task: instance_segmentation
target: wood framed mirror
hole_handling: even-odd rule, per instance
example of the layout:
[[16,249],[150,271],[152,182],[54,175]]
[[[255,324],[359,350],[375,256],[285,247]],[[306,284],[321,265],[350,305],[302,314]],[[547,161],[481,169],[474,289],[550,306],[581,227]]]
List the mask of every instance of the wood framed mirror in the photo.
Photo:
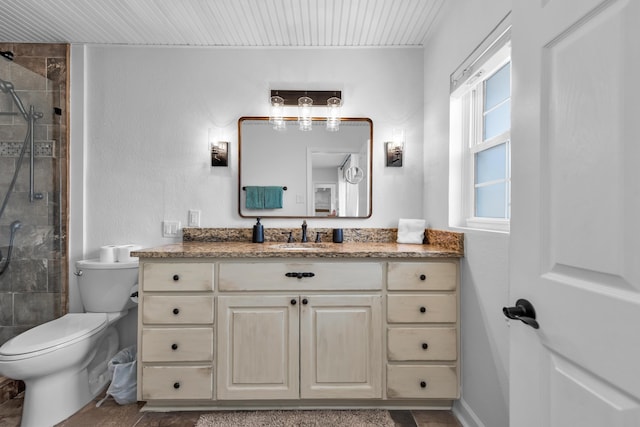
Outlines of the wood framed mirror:
[[[285,117],[285,129],[275,130],[267,117],[241,117],[238,122],[239,172],[239,186],[238,191],[239,213],[241,217],[308,218],[318,217],[337,218],[369,218],[372,213],[372,164],[373,124],[370,118],[341,118],[338,131],[327,131],[324,118],[313,118],[312,131],[299,131],[297,117]],[[267,194],[267,204],[261,204],[264,190]]]

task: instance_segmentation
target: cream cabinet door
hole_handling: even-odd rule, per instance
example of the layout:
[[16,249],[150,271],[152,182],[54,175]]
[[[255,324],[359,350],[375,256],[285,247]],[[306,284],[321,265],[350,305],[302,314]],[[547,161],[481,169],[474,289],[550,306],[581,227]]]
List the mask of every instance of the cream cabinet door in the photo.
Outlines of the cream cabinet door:
[[300,296],[301,317],[300,322],[300,343],[301,389],[300,393],[302,398],[381,398],[382,350],[381,296],[353,295],[342,296]]
[[298,296],[218,296],[218,334],[217,395],[218,399],[297,399],[299,395],[298,341],[299,331],[299,319]]

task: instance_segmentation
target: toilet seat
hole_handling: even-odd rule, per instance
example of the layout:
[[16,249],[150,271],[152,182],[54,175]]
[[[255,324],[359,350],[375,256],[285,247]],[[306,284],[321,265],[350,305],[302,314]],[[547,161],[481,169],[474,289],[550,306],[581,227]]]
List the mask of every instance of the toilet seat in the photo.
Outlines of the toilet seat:
[[58,347],[76,342],[96,333],[107,327],[107,313],[69,313],[59,318],[33,328],[13,338],[0,347],[0,358],[7,360],[12,360],[30,358],[53,350]]

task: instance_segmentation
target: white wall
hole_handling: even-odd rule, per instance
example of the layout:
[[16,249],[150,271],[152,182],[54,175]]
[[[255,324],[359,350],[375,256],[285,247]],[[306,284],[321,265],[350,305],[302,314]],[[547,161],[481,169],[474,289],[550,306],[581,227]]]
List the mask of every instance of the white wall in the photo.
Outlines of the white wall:
[[[137,243],[146,247],[175,242],[181,239],[161,237],[161,222],[165,219],[186,222],[188,209],[201,209],[201,225],[205,227],[252,227],[254,220],[239,217],[237,202],[237,119],[243,115],[267,116],[269,89],[339,89],[343,91],[343,116],[370,117],[374,125],[373,180],[373,214],[371,218],[358,220],[334,219],[307,220],[309,227],[395,227],[399,217],[419,218],[423,217],[423,100],[424,64],[422,48],[318,49],[256,49],[74,45],[72,49],[72,72],[71,91],[82,108],[72,108],[71,163],[71,216],[70,239],[72,259],[97,257],[100,245]],[[383,148],[394,128],[405,128],[407,156],[404,168],[385,168]],[[231,142],[230,168],[211,168],[208,147],[208,128],[217,128],[222,136]],[[299,226],[302,220],[264,220],[265,227]],[[70,283],[71,307],[78,311],[74,277]]]
[[[508,234],[457,229],[465,233],[465,254],[461,266],[461,305],[462,399],[454,405],[455,413],[469,426],[499,427],[508,425],[508,329],[501,310],[508,302]],[[448,228],[449,112],[449,76],[458,66],[491,31],[510,10],[510,0],[460,0],[447,3],[429,42],[425,47],[425,129],[425,173],[425,216],[433,228],[444,229]]]

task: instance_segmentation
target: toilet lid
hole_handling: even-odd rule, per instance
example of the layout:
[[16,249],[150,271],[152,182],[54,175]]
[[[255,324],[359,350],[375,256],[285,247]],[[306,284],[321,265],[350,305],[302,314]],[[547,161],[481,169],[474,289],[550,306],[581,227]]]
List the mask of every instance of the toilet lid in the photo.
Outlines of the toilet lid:
[[43,350],[63,344],[94,333],[107,325],[107,315],[104,313],[69,313],[57,319],[35,327],[13,338],[0,347],[0,355],[12,356],[31,353]]

